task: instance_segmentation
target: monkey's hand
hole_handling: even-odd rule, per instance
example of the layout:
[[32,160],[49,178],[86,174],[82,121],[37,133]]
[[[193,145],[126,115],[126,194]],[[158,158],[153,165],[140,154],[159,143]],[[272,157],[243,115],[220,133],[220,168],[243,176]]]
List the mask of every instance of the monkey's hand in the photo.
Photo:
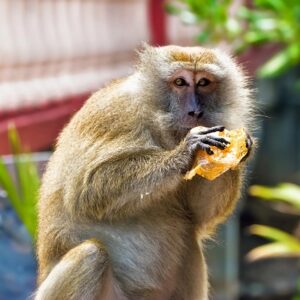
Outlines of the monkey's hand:
[[212,134],[212,133],[221,131],[220,132],[224,131],[225,127],[223,126],[217,126],[209,128],[202,127],[198,127],[191,129],[191,130],[186,137],[184,142],[190,158],[188,162],[187,168],[182,172],[185,172],[191,169],[196,153],[200,150],[206,151],[208,155],[213,155],[214,153],[210,146],[215,146],[223,151],[230,142],[223,138],[218,137]]
[[247,132],[246,135],[247,133],[246,142],[246,146],[248,150],[247,154],[242,158],[241,162],[245,162],[249,157],[252,151],[253,141],[251,137]]

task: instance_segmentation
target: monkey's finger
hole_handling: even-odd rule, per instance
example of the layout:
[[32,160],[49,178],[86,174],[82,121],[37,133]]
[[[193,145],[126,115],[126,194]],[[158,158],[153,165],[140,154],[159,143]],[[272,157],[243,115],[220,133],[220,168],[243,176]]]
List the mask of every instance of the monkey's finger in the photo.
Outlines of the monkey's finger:
[[204,138],[201,140],[202,142],[211,146],[214,146],[222,150],[224,150],[226,147],[227,146],[223,143],[207,137],[205,138]]
[[208,146],[204,146],[203,149],[203,150],[207,152],[208,155],[213,155],[214,154],[213,150],[210,150],[212,149]]
[[208,147],[205,149],[208,155],[212,155],[215,153],[210,149],[212,148]]
[[198,150],[202,150],[207,152],[207,154],[211,155],[215,153],[211,150],[211,149],[209,145],[206,144],[201,141],[199,143],[199,141],[192,146],[192,150],[195,154]]
[[247,132],[246,141],[246,146],[248,150],[248,151],[244,157],[242,158],[241,162],[243,162],[247,160],[251,153],[251,149],[253,144],[253,142],[249,134]]
[[248,158],[250,155],[250,151],[251,153],[250,148],[249,150],[244,156],[241,160],[241,162],[245,162]]
[[201,141],[202,142],[198,143],[198,147],[202,150],[203,150],[207,152],[207,154],[212,155],[214,154],[213,150],[211,150],[210,146],[206,144]]
[[217,137],[210,135],[206,137],[222,143],[226,145],[230,144],[230,141],[229,141],[224,138]]
[[247,132],[246,141],[246,147],[250,150],[252,148],[253,142],[249,134]]
[[225,127],[226,126],[217,126],[209,128],[206,130],[204,130],[199,133],[203,134],[206,134],[220,131],[220,132],[224,131]]

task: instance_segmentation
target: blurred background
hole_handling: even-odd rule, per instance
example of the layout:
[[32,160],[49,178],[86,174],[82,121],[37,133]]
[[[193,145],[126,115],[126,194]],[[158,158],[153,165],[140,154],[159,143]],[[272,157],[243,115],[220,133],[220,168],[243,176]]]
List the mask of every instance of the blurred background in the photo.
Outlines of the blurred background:
[[40,179],[60,130],[91,94],[110,80],[129,74],[136,59],[135,49],[141,46],[142,40],[154,45],[174,44],[218,47],[231,52],[244,67],[256,92],[257,105],[255,131],[259,146],[256,155],[249,168],[243,198],[231,219],[218,230],[217,242],[209,242],[206,247],[209,264],[213,300],[251,300],[300,299],[300,118],[300,0],[225,0],[221,1],[209,0],[56,0],[0,0],[0,300],[23,300],[30,296],[35,287],[36,267],[34,248],[36,225],[36,214],[35,207]]

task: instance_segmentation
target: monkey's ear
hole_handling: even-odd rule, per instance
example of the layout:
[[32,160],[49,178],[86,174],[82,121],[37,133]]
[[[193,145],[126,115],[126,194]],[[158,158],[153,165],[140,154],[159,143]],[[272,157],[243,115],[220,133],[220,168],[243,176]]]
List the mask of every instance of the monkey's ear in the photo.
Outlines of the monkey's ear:
[[140,47],[137,49],[137,53],[139,58],[140,63],[148,65],[148,67],[150,66],[149,63],[150,65],[152,60],[153,64],[155,60],[156,48],[152,46],[145,42],[142,42]]
[[140,58],[141,60],[143,56],[147,56],[154,52],[155,48],[150,45],[146,42],[142,42],[140,47],[138,48],[137,52]]
[[141,44],[140,50],[141,49],[143,49],[141,50],[146,49],[144,50],[149,49],[153,47],[147,43],[148,42],[142,41]]

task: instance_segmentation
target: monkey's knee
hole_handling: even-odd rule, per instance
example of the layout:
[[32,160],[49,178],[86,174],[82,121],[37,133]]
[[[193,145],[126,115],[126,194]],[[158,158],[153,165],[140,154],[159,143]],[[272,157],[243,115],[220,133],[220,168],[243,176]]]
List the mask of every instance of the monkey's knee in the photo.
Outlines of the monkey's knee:
[[38,289],[34,300],[53,300],[66,299],[70,300],[89,299],[93,300],[99,295],[104,287],[106,279],[105,278],[109,268],[108,267],[109,264],[108,255],[105,249],[101,243],[95,240],[90,240],[84,242],[71,250],[63,256],[63,257],[54,267]]

